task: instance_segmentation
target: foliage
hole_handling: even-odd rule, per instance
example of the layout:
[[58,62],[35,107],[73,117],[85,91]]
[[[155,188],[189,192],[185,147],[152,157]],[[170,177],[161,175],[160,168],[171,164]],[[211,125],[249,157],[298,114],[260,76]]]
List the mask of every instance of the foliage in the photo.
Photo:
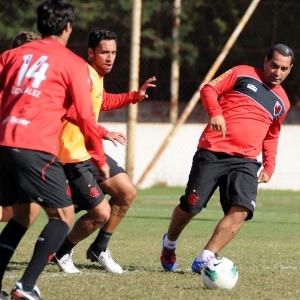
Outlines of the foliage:
[[[180,101],[186,101],[190,100],[231,36],[252,1],[248,0],[218,0],[214,1],[194,0],[181,1],[179,45],[180,79]],[[219,69],[214,70],[214,77],[237,64],[261,65],[265,51],[274,43],[284,43],[290,46],[297,54],[298,44],[294,34],[299,31],[298,13],[300,6],[300,2],[295,0],[287,1],[265,0],[260,2],[238,38],[228,53]],[[106,82],[106,87],[115,92],[122,92],[127,90],[130,65],[130,49],[133,0],[84,0],[72,0],[75,10],[76,17],[68,47],[82,57],[86,57],[86,38],[89,31],[98,27],[107,28],[117,33],[118,37],[118,56],[116,62],[121,61],[117,73],[113,71]],[[140,75],[141,83],[148,77],[155,75],[159,83],[153,96],[158,100],[170,101],[170,72],[173,55],[173,48],[172,31],[174,22],[173,17],[173,1],[167,0],[153,0],[151,1],[142,1],[142,15]],[[7,49],[13,36],[21,30],[31,30],[36,31],[35,20],[35,8],[40,1],[35,0],[0,1],[0,51]],[[294,69],[288,80],[284,85],[293,105],[299,104],[299,88],[300,72]]]

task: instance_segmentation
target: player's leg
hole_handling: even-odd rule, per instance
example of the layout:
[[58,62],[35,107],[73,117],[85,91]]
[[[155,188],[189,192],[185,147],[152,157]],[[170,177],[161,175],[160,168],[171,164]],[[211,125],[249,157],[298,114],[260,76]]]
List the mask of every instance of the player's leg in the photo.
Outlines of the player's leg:
[[[0,204],[6,207],[12,207],[18,200],[20,193],[20,188],[17,180],[14,175],[16,168],[14,162],[11,158],[8,148],[4,147],[0,147]],[[20,241],[28,229],[15,221],[16,220],[11,219],[4,227],[0,234],[0,290],[3,295],[8,294],[2,290],[2,282],[4,273],[11,258]],[[27,212],[25,210],[24,214]]]
[[196,151],[193,161],[185,193],[180,199],[180,204],[174,208],[167,233],[166,233],[163,238],[162,252],[160,257],[162,266],[166,271],[175,271],[177,267],[177,261],[175,251],[177,245],[177,241],[181,233],[194,216],[198,214],[207,203],[217,187],[217,183],[215,179],[217,175],[223,171],[218,167],[214,167],[210,162],[215,160],[214,155],[208,151]]
[[101,189],[107,194],[111,196],[109,203],[111,207],[111,215],[109,220],[102,228],[104,231],[112,234],[121,222],[126,214],[128,210],[131,206],[136,196],[136,190],[128,175],[125,173],[119,173],[106,180],[100,184]]
[[[48,256],[57,250],[65,238],[74,220],[74,212],[73,203],[69,193],[67,181],[61,165],[53,155],[42,152],[19,149],[19,151],[11,151],[11,155],[19,168],[14,171],[17,180],[22,188],[22,193],[20,193],[19,203],[34,201],[41,204],[48,215],[49,221],[42,231],[36,242],[32,257],[24,273],[19,282],[17,282],[11,293],[12,298],[24,296],[24,300],[34,296],[34,299],[40,299],[40,293],[35,284],[39,276],[48,262]],[[25,227],[20,223],[25,220],[21,217],[21,205],[16,205],[16,213],[14,208],[14,216],[8,223],[8,225],[15,221],[20,227]],[[30,214],[26,222],[30,223]],[[21,232],[21,228],[17,231]]]
[[105,199],[95,207],[91,209],[87,210],[87,213],[81,216],[75,223],[73,227],[64,241],[60,248],[56,253],[52,261],[56,263],[60,270],[66,273],[79,273],[80,271],[76,267],[73,262],[72,257],[73,253],[73,249],[79,242],[83,240],[89,236],[98,229],[109,219],[110,215],[110,207],[107,200]]
[[56,251],[63,241],[73,223],[74,217],[74,209],[72,204],[62,208],[53,208],[43,207],[48,216],[49,220],[37,239],[34,249],[32,257],[21,278],[15,285],[11,293],[14,298],[12,299],[41,299],[41,294],[38,288],[35,284],[39,276],[48,262],[48,258],[50,254]]
[[4,207],[0,206],[0,222],[8,222],[8,220],[12,217],[13,213],[13,211],[12,206],[10,206]]
[[108,222],[104,224],[93,242],[87,251],[87,257],[93,261],[95,261],[95,255],[99,263],[105,267],[107,271],[114,273],[122,273],[123,271],[121,267],[114,261],[108,248],[108,244],[114,232],[123,219],[134,200],[136,196],[136,190],[124,169],[117,164],[118,163],[106,154],[108,164],[110,167],[110,178],[100,183],[101,189],[107,194],[111,196],[109,203],[111,207],[111,214]]
[[250,211],[246,207],[235,205],[230,208],[230,210],[220,221],[217,225],[211,237],[206,245],[203,249],[209,250],[214,253],[218,253],[235,237],[242,227]]
[[242,158],[230,158],[231,169],[226,175],[219,179],[220,201],[224,212],[224,216],[217,225],[211,237],[203,249],[199,254],[195,260],[192,268],[194,272],[201,273],[202,266],[201,261],[205,261],[210,253],[219,253],[238,233],[242,227],[245,221],[252,218],[255,205],[255,201],[257,194],[257,174],[260,164],[255,161],[246,161]]
[[76,213],[82,210],[87,210],[86,214],[82,215],[76,222],[63,243],[51,261],[56,263],[60,269],[62,271],[66,273],[76,273],[80,272],[75,266],[72,259],[73,248],[81,241],[89,236],[107,222],[110,216],[110,206],[98,184],[97,172],[90,160],[75,164],[68,164],[64,165],[64,169],[69,181]]
[[[39,213],[40,209],[40,205],[36,203],[30,203],[30,209],[27,209],[23,208],[19,217],[17,218],[19,219],[21,224],[26,227],[30,227],[30,225],[34,222],[36,218]],[[13,216],[13,207],[11,206],[6,206],[8,207],[3,207],[2,216],[1,222],[8,222]],[[14,205],[22,205],[21,203],[17,203]],[[30,210],[26,212],[25,214],[25,210]]]

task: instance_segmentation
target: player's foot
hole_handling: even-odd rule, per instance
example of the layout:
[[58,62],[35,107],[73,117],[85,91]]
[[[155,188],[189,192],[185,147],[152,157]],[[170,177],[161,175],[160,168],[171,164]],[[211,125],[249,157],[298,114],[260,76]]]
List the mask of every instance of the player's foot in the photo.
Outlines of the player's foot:
[[196,273],[201,274],[201,273],[207,262],[208,261],[198,261],[195,259],[191,266],[192,271]]
[[107,272],[118,274],[122,274],[124,272],[123,271],[122,267],[113,260],[111,253],[107,248],[106,251],[98,252],[91,249],[91,245],[88,249],[86,254],[87,258],[88,259],[89,259],[93,262],[97,262],[105,268]]
[[55,255],[51,261],[57,264],[57,265],[62,272],[69,273],[69,274],[76,273],[80,273],[80,270],[77,269],[74,264],[72,258],[73,251],[71,251],[71,252],[64,255],[64,256],[59,259],[58,259]]
[[41,294],[39,288],[36,286],[35,285],[32,291],[27,291],[23,290],[22,283],[18,282],[17,282],[11,292],[11,299],[20,300],[42,300]]
[[[162,249],[161,256],[160,258],[162,267],[167,271],[171,271],[171,272],[175,271],[177,267],[176,257],[175,250],[177,249],[170,249],[166,247],[165,248],[163,244]],[[163,242],[166,235],[166,233],[163,237]]]
[[4,291],[0,291],[0,300],[8,300],[8,294]]
[[192,271],[196,273],[201,274],[203,269],[204,269],[204,268],[208,261],[214,257],[216,256],[212,256],[210,257],[206,260],[200,261],[196,260],[198,259],[196,257],[195,259],[191,266]]

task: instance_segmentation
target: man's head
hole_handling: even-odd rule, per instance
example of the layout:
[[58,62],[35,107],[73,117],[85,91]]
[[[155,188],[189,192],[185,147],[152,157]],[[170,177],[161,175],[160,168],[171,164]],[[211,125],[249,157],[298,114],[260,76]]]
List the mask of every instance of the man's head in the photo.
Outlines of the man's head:
[[46,0],[38,6],[37,11],[37,26],[38,30],[42,35],[43,37],[50,36],[61,36],[64,31],[68,28],[71,28],[71,25],[74,19],[74,10],[72,5],[64,2],[63,0]]
[[90,32],[88,36],[88,61],[93,68],[97,71],[100,76],[104,76],[110,72],[113,66],[116,57],[117,47],[117,38],[116,34],[110,31],[103,29],[97,29]]
[[30,32],[24,31],[14,37],[12,41],[11,48],[16,48],[24,44],[37,40],[41,39],[41,36],[40,36],[34,32]]
[[263,72],[265,80],[271,85],[278,85],[283,82],[290,72],[294,62],[294,54],[292,50],[287,46],[283,44],[278,44],[271,47],[267,53],[264,60],[263,68]]

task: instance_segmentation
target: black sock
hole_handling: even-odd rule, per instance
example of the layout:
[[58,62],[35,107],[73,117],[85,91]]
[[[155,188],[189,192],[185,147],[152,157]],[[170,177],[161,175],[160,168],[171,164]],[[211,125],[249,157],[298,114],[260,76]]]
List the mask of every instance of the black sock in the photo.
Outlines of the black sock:
[[2,288],[2,281],[4,274],[4,273],[11,258],[13,256],[14,252],[22,238],[28,229],[17,222],[13,219],[10,219],[7,224],[2,231],[0,235],[0,292]]
[[60,220],[50,219],[48,223],[44,228],[39,237],[35,245],[34,251],[31,259],[20,281],[22,283],[24,291],[30,291],[33,289],[36,282],[39,276],[47,264],[49,255],[50,255],[56,252],[63,242],[68,233],[69,229],[68,225],[64,222]]
[[105,232],[102,228],[101,228],[95,240],[91,245],[91,247],[94,251],[103,252],[101,251],[106,251],[108,244],[109,241],[112,235],[112,233]]
[[77,245],[72,243],[68,240],[68,239],[67,237],[59,249],[56,253],[55,255],[57,259],[61,259],[66,253],[70,253],[72,249]]

